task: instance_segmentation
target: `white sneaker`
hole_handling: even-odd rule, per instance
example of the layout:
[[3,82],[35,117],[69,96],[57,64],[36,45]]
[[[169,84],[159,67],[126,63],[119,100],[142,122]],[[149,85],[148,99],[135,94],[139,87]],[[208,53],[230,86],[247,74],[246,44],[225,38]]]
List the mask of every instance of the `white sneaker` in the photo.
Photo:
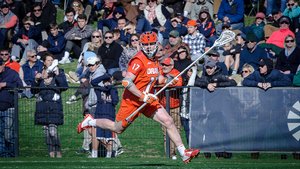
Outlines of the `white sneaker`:
[[17,60],[16,56],[11,56],[11,58],[13,61],[17,61]]
[[181,157],[183,161],[184,163],[185,161],[185,164],[189,163],[193,158],[197,157],[200,152],[200,150],[198,149],[186,149],[185,151],[185,155]]
[[174,156],[173,155],[172,160],[177,160],[177,158],[178,157]]
[[97,158],[99,157],[94,157],[90,154],[87,158]]
[[47,69],[47,72],[55,72],[57,69],[58,61],[56,58],[52,63]]
[[39,55],[37,55],[37,59],[40,60],[41,58],[41,56]]
[[66,103],[69,104],[77,102],[77,101],[76,97],[72,96],[71,97]]
[[89,126],[89,122],[90,120],[94,120],[94,119],[90,114],[86,114],[84,120],[78,125],[77,132],[80,133],[84,130],[87,129],[91,128],[91,126]]
[[64,57],[57,63],[61,64],[70,63],[70,61],[68,57]]

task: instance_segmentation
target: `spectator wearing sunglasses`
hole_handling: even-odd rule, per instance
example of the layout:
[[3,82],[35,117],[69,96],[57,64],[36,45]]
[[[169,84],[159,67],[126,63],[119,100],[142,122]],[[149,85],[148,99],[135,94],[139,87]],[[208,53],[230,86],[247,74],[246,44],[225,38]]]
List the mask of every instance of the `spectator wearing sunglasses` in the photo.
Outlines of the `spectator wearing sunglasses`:
[[240,72],[242,70],[242,66],[246,63],[251,64],[249,65],[253,66],[254,70],[256,70],[259,68],[257,64],[255,63],[259,62],[260,59],[267,58],[268,56],[267,52],[262,48],[258,46],[257,45],[256,38],[253,32],[248,32],[246,36],[246,42],[247,48],[241,51],[240,54],[240,59],[239,68]]
[[43,40],[47,39],[48,35],[47,33],[49,32],[50,28],[49,26],[51,22],[47,13],[43,13],[42,4],[37,2],[33,4],[33,11],[30,16],[31,17],[33,18],[35,26],[39,27],[40,28],[42,32],[42,36]]
[[294,39],[295,37],[294,33],[289,29],[289,27],[291,22],[289,17],[283,16],[282,16],[279,21],[280,21],[280,30],[273,32],[266,42],[267,43],[273,44],[281,48],[284,48],[284,40],[287,35],[291,35]]
[[[35,80],[35,76],[41,71],[44,65],[43,64],[38,58],[37,60],[37,54],[35,50],[33,49],[28,49],[26,53],[28,61],[23,65],[22,66],[19,71],[19,76],[22,81],[24,87],[31,87],[32,82]],[[34,96],[31,92],[30,88],[25,88],[22,93],[19,93],[19,98],[27,97],[29,99],[33,97]]]
[[285,37],[284,45],[285,49],[280,52],[277,58],[277,61],[275,67],[277,69],[282,73],[286,75],[293,81],[293,77],[296,73],[298,67],[300,63],[300,49],[296,46],[296,42],[294,38],[290,35],[289,35]]
[[115,71],[119,71],[120,69],[118,63],[119,63],[119,59],[123,51],[123,48],[117,43],[113,40],[114,36],[113,32],[111,31],[106,31],[104,37],[104,42],[101,46],[98,51],[98,55],[100,55],[102,59],[102,63],[108,73],[112,75]]
[[287,4],[285,5],[287,6],[285,10],[283,12],[283,16],[286,16],[290,18],[292,22],[293,27],[293,31],[294,29],[296,33],[297,33],[299,29],[299,23],[300,7],[299,8],[298,3],[294,0],[288,0]]
[[12,59],[15,60],[19,61],[21,58],[25,61],[23,61],[24,64],[26,60],[27,62],[26,50],[29,49],[37,49],[38,46],[42,43],[42,39],[41,30],[39,27],[34,25],[34,20],[30,17],[25,16],[23,20],[24,27],[22,27],[11,39],[12,44],[13,42],[12,53]]
[[2,47],[0,50],[0,58],[2,58],[4,63],[6,67],[9,67],[19,73],[20,67],[19,63],[11,59],[10,50],[10,49],[6,47]]
[[[49,23],[53,22],[54,20],[56,23],[57,11],[55,6],[51,1],[47,0],[34,0],[36,4],[37,3],[40,3],[43,15],[45,15],[46,16]],[[34,14],[34,7],[30,9],[33,9],[33,11],[32,11]],[[26,9],[28,9],[27,7],[26,5]],[[30,16],[29,14],[26,16]],[[30,4],[29,7],[31,7]],[[33,6],[35,6],[34,4]],[[32,16],[32,12],[31,15]]]
[[236,83],[238,83],[237,86],[243,86],[242,83],[245,78],[255,71],[254,69],[250,64],[246,63],[245,63],[242,68],[241,74],[242,78],[241,79],[239,82]]

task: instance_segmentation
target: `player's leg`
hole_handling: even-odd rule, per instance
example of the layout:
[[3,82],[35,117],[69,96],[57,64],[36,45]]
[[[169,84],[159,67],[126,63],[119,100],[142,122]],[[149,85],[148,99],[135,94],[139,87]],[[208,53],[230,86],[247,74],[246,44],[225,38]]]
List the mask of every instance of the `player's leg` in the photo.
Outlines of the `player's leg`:
[[150,117],[154,120],[166,127],[167,131],[168,134],[171,140],[173,141],[177,148],[182,158],[185,163],[188,163],[201,152],[200,151],[199,149],[186,149],[184,146],[179,133],[175,125],[171,116],[167,113],[165,109],[161,107],[162,108],[157,109],[157,111]]

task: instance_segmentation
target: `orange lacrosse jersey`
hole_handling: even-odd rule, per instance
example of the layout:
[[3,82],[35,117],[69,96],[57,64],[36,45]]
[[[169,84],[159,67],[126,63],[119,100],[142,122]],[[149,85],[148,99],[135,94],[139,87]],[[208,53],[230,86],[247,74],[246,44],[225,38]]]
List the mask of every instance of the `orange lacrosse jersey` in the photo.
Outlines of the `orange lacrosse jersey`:
[[[140,91],[142,92],[144,91],[148,93],[154,93],[154,87],[153,87],[157,80],[159,73],[158,69],[159,65],[158,61],[156,60],[154,61],[147,58],[142,51],[140,51],[132,58],[128,64],[127,72],[130,72],[137,76],[133,82]],[[126,88],[123,94],[123,99],[128,100],[126,101],[131,101],[133,105],[139,106],[144,103],[139,101],[139,97],[138,97],[134,95],[127,89]]]

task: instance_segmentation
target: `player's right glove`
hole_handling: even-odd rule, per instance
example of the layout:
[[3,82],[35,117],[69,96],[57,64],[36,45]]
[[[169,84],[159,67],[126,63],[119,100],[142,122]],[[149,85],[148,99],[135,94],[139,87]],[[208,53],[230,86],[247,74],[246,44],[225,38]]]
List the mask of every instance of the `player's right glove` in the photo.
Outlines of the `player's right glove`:
[[158,99],[157,98],[155,95],[147,93],[144,91],[143,91],[141,95],[139,100],[149,104],[151,104]]

